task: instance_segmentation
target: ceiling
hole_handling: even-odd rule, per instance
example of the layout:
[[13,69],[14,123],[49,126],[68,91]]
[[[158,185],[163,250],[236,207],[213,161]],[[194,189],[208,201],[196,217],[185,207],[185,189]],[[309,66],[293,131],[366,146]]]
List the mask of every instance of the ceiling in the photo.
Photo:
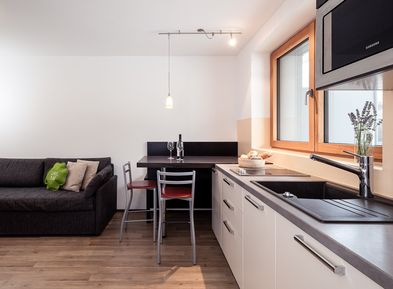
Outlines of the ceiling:
[[229,36],[216,35],[212,41],[201,35],[181,36],[171,36],[172,53],[176,55],[236,55],[239,51],[285,0],[0,0],[0,46],[2,50],[30,52],[34,54],[47,55],[106,55],[110,56],[139,55],[167,55],[167,36],[158,36],[158,32],[171,31],[194,31],[200,27],[206,30],[223,29],[232,31],[239,30],[244,33],[238,37],[238,44],[236,48],[228,47],[227,42]]

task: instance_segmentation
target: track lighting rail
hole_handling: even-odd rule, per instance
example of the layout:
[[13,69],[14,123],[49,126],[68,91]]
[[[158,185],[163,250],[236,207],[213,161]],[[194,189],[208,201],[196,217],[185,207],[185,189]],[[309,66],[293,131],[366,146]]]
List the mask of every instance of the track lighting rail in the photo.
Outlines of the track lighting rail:
[[202,29],[198,29],[197,31],[184,31],[184,32],[179,30],[175,32],[161,32],[157,34],[160,35],[208,35],[212,36],[219,35],[238,35],[243,33],[239,31],[225,31],[221,30],[211,31],[206,31]]

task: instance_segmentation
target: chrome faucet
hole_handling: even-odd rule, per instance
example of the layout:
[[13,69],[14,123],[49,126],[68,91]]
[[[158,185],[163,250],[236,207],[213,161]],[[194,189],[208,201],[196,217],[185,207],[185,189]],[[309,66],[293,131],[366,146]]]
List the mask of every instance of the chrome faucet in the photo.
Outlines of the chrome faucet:
[[359,196],[362,198],[372,198],[373,196],[372,192],[373,186],[373,156],[364,156],[353,153],[352,152],[344,151],[346,153],[354,156],[359,159],[359,167],[356,167],[348,165],[322,157],[318,155],[312,154],[310,155],[310,159],[330,165],[334,167],[339,168],[352,173],[356,174],[359,178],[360,182],[359,187]]

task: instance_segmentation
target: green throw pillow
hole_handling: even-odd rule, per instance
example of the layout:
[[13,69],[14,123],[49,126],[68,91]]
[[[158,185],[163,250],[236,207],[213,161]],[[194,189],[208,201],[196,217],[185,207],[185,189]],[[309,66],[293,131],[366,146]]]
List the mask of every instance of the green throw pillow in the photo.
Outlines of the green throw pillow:
[[66,164],[62,162],[58,162],[53,165],[53,166],[48,172],[45,178],[44,182],[48,190],[57,191],[60,187],[64,185],[68,174],[68,170]]

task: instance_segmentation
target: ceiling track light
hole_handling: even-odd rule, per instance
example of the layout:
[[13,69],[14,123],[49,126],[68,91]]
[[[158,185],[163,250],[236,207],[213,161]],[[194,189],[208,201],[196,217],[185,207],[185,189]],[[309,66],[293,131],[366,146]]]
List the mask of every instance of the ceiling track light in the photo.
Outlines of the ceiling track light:
[[184,32],[179,30],[175,32],[161,32],[157,34],[162,35],[203,35],[207,38],[209,39],[213,39],[215,35],[229,35],[230,37],[228,44],[229,46],[234,47],[237,45],[237,41],[234,35],[239,35],[243,33],[239,31],[229,31],[219,30],[211,31],[207,31],[204,29],[200,28],[195,31],[184,31]]
[[200,28],[195,31],[187,32],[183,32],[179,30],[176,32],[162,32],[157,34],[162,35],[167,35],[168,39],[168,80],[167,78],[168,84],[168,94],[165,101],[165,108],[172,109],[174,105],[173,97],[171,95],[171,76],[170,69],[171,53],[170,37],[173,35],[203,35],[209,39],[213,39],[215,35],[229,35],[230,37],[229,42],[228,40],[228,45],[232,47],[236,46],[237,42],[236,38],[232,36],[242,34],[240,31],[225,31],[221,30],[213,31],[207,31],[201,28]]
[[234,47],[237,45],[237,39],[233,37],[232,32],[230,35],[230,40],[229,38],[228,44],[229,46]]

